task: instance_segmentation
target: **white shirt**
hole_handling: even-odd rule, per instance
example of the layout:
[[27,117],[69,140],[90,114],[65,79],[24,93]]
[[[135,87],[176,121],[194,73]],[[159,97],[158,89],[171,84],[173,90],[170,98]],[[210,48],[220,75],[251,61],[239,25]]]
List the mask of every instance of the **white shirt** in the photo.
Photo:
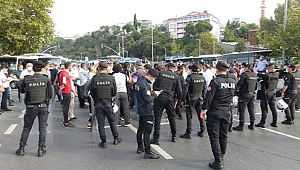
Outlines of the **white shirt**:
[[85,83],[86,85],[86,83],[88,79],[88,72],[90,71],[86,70],[83,70],[85,69],[80,68],[78,72],[79,76],[80,80],[79,78],[80,82],[79,86],[83,86]]
[[20,75],[20,79],[21,77],[22,79],[26,76],[30,75],[30,76],[34,75],[34,71],[33,70],[30,72],[29,73],[27,69],[26,69],[22,71]]
[[117,92],[123,92],[127,93],[127,89],[126,82],[127,78],[126,78],[127,76],[125,74],[121,73],[116,73],[112,75],[116,78],[115,79],[117,88]]
[[[79,73],[77,68],[74,69],[73,67],[72,69],[69,73],[71,77],[72,80],[76,80],[76,78],[79,78]],[[78,85],[80,85],[80,80],[77,80],[76,83]]]
[[91,81],[92,79],[95,75],[95,73],[91,72],[89,72],[88,75],[88,81]]
[[207,87],[209,86],[210,82],[213,78],[214,76],[213,72],[209,69],[207,69],[203,74],[203,75],[205,78],[206,83]]
[[10,85],[10,81],[3,82],[3,80],[7,79],[6,75],[1,71],[0,73],[1,85],[2,86],[5,88],[8,88]]

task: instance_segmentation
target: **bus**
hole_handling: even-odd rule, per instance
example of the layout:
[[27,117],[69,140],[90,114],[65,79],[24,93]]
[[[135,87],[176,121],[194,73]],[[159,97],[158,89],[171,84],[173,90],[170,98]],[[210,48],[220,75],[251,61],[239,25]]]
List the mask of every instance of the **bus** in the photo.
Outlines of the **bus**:
[[210,55],[201,55],[196,57],[190,56],[192,57],[187,57],[177,58],[177,62],[179,63],[188,64],[204,64],[202,63],[209,64],[216,64],[216,61],[224,59],[222,58],[224,57],[220,54],[212,54]]
[[12,72],[17,69],[18,64],[22,64],[24,67],[25,69],[26,64],[29,63],[34,63],[32,62],[38,60],[38,56],[16,56],[4,55],[0,57],[0,64],[3,65],[1,64],[6,64],[8,67],[10,72]]
[[44,62],[53,63],[57,65],[58,66],[61,64],[65,63],[64,58],[61,56],[41,56],[37,59],[40,61]]
[[270,50],[259,50],[261,51],[256,51],[240,52],[236,52],[225,54],[223,54],[223,59],[228,63],[234,63],[234,61],[241,63],[246,62],[251,64],[252,66],[254,62],[254,57],[255,59],[259,59],[261,55],[265,56],[265,57],[270,63],[270,60],[273,64],[275,62],[274,58],[271,55],[272,51]]
[[138,58],[133,58],[127,57],[122,59],[121,60],[120,58],[119,63],[123,63],[127,62],[132,64],[138,62],[142,62],[142,60]]

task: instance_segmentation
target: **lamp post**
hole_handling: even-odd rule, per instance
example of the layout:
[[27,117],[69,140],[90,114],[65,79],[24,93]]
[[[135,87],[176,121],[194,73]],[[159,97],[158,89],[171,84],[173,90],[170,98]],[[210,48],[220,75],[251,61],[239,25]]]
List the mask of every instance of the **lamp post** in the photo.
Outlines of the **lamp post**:
[[201,54],[201,39],[199,37],[199,57]]
[[153,50],[154,42],[153,38],[154,40],[153,35],[153,21],[151,21],[151,30],[152,44],[151,42],[152,46],[152,55],[151,62],[153,62]]
[[165,58],[167,56],[166,51],[166,47],[163,47],[165,51]]
[[[284,19],[284,33],[286,29],[287,19],[288,4],[288,0],[285,0],[285,4]],[[284,65],[285,59],[285,48],[283,45],[282,50],[282,62]]]

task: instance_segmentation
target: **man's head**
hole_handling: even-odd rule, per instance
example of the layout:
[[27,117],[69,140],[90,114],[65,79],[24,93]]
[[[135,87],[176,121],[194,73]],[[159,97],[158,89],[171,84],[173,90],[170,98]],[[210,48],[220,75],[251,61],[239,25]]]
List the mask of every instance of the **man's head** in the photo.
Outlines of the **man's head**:
[[274,72],[274,64],[271,63],[266,66],[269,73],[270,72]]
[[248,63],[242,63],[242,69],[243,67],[244,71],[248,71],[250,69],[251,65]]
[[150,64],[145,64],[144,67],[147,73],[152,67]]
[[296,68],[295,65],[291,64],[289,65],[288,66],[288,72],[290,73],[295,72]]
[[122,65],[120,64],[115,64],[113,67],[113,71],[114,73],[118,73],[122,71]]
[[6,72],[8,71],[8,66],[6,64],[2,64],[1,67],[1,71]]
[[176,69],[176,67],[174,63],[168,63],[167,66],[168,70],[170,70],[174,72]]
[[23,64],[18,64],[18,70],[22,71],[23,69]]
[[64,63],[64,69],[67,70],[71,70],[72,68],[72,63],[71,62],[68,62]]
[[184,69],[184,66],[183,65],[179,65],[178,67],[177,65],[177,71],[180,75],[183,71]]
[[260,57],[261,62],[262,61],[264,60],[264,56],[262,54]]
[[226,61],[220,60],[219,60],[216,65],[217,73],[218,74],[227,74],[227,72],[229,68],[229,67]]
[[101,61],[99,64],[98,68],[99,72],[105,73],[104,72],[108,73],[108,65],[105,61]]
[[189,68],[191,71],[192,72],[198,72],[198,65],[194,64],[193,64],[189,66]]
[[34,72],[43,72],[46,66],[46,63],[44,63],[41,61],[34,61],[33,64],[33,68]]
[[32,71],[33,67],[33,64],[32,63],[28,63],[26,64],[26,68],[28,71]]
[[136,62],[136,68],[142,68],[143,66],[142,62]]
[[81,63],[81,67],[82,69],[86,69],[87,67],[88,66],[84,63]]
[[150,68],[152,69],[148,69],[150,70],[146,73],[146,78],[151,81],[153,81],[159,76],[159,72],[157,70]]

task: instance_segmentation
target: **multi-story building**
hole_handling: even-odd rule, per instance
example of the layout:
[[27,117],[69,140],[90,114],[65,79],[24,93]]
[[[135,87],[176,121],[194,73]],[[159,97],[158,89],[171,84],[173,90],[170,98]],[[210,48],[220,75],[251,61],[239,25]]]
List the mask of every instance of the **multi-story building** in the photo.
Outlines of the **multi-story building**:
[[[202,12],[204,13],[196,12],[192,12],[189,14],[181,17],[177,17],[176,19],[176,38],[181,38],[184,36],[185,32],[185,30],[184,30],[187,24],[191,22],[191,23],[196,24],[200,21],[206,21],[210,23],[213,27],[212,31],[211,32],[219,41],[220,37],[220,23],[219,19],[214,16],[215,15],[210,14],[206,11]],[[165,21],[166,28],[168,24],[170,27],[174,22],[174,18],[172,18]],[[172,29],[167,29],[171,32],[171,36],[173,33],[175,36],[175,34],[172,27]]]
[[[140,23],[140,26],[143,27],[151,28],[151,24],[152,24],[151,20],[138,20],[138,23]],[[116,25],[122,27],[125,26],[126,24],[130,24],[132,25],[135,23],[132,21],[124,23],[119,23]]]
[[164,21],[163,25],[167,28],[165,29],[169,31],[172,38],[175,39],[177,38],[177,18],[171,18],[165,21]]

